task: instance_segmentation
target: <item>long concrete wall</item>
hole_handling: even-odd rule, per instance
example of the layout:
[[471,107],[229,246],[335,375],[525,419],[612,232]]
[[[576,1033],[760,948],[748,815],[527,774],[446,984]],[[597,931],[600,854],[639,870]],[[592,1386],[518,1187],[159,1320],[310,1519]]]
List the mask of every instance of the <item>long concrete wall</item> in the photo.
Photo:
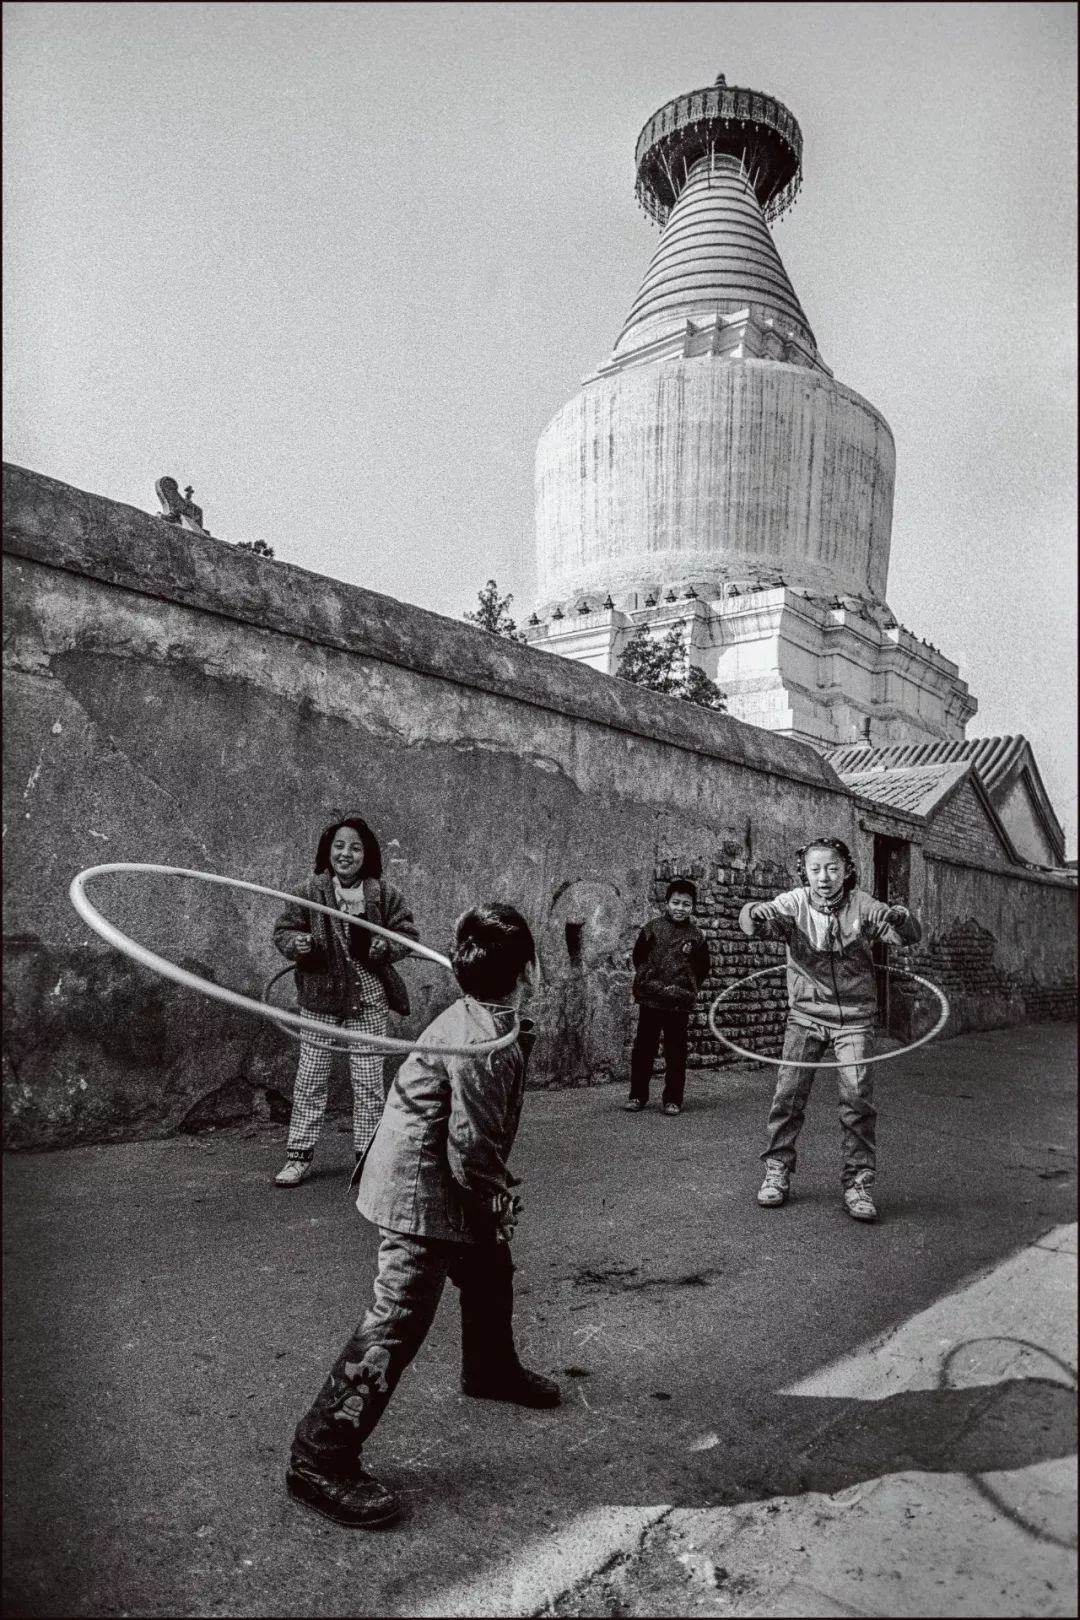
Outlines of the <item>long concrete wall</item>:
[[[807,747],[385,597],[170,528],[157,518],[17,468],[5,468],[5,1142],[22,1148],[147,1136],[231,1118],[286,1114],[297,1048],[272,1026],[171,985],[99,941],[69,905],[67,886],[81,868],[114,860],[185,866],[290,889],[310,870],[317,827],[348,808],[360,809],[380,834],[389,875],[407,894],[426,942],[446,948],[456,914],[484,897],[513,901],[530,917],[539,942],[544,983],[531,1083],[570,1086],[623,1075],[632,1017],[628,952],[666,874],[689,869],[731,898],[788,883],[792,849],[824,827],[860,846],[857,806],[825,761]],[[206,977],[256,995],[283,964],[269,941],[277,904],[202,884],[128,875],[101,881],[91,896],[130,935]],[[455,993],[446,971],[415,960],[406,970],[415,1009],[398,1032],[417,1032]],[[718,932],[717,983],[756,964],[726,920]],[[1047,960],[1058,979],[1072,939],[1055,893]],[[1006,944],[1014,935],[1005,901],[994,932]],[[747,1007],[749,1032],[776,1009]]]
[[[18,1146],[152,1134],[218,1115],[274,1106],[290,1091],[296,1048],[271,1027],[169,985],[97,940],[74,913],[66,894],[72,875],[94,863],[125,860],[195,867],[288,889],[310,870],[315,830],[335,812],[358,806],[380,834],[390,875],[411,901],[425,941],[445,948],[455,915],[479,898],[498,897],[521,905],[539,936],[546,989],[531,1076],[537,1084],[582,1083],[620,1068],[630,1013],[625,953],[650,908],[654,868],[673,850],[710,856],[724,841],[757,857],[785,859],[810,817],[844,832],[853,826],[850,801],[830,768],[810,749],[413,607],[169,527],[157,518],[14,467],[5,471],[7,1018],[6,1134]],[[281,963],[268,939],[276,905],[173,879],[104,879],[92,896],[122,929],[198,972],[255,995]],[[417,1030],[452,994],[445,971],[419,963],[407,969],[415,1011],[404,1030]]]

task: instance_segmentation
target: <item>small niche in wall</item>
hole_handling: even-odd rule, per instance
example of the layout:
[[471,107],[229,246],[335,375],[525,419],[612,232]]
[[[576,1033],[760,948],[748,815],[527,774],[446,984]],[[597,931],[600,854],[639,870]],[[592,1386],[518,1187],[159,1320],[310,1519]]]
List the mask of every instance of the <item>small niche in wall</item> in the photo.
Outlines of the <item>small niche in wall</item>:
[[579,922],[568,922],[565,926],[565,939],[568,956],[572,964],[580,963],[581,959],[583,924]]

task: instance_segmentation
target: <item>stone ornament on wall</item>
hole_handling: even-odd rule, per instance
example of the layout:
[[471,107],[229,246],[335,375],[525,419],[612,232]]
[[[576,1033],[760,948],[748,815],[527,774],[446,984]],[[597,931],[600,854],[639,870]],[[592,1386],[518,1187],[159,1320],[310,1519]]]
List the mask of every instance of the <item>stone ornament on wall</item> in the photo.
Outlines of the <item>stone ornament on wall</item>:
[[203,525],[203,511],[192,501],[193,487],[188,485],[181,496],[176,479],[165,475],[156,481],[155,490],[164,510],[157,515],[165,522],[209,537],[209,532]]

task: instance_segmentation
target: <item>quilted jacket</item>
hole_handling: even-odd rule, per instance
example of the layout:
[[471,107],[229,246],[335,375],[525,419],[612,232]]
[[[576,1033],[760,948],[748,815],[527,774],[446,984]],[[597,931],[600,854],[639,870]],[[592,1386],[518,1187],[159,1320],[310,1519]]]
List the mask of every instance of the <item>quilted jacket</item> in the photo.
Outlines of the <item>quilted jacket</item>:
[[[295,964],[298,1003],[302,1010],[346,1017],[354,1004],[355,976],[352,970],[347,931],[350,926],[336,918],[305,909],[300,899],[290,903],[277,919],[273,934],[274,944],[283,956]],[[364,878],[365,916],[372,922],[410,938],[419,939],[419,932],[401,891],[384,879]],[[409,1011],[407,986],[391,964],[409,953],[406,946],[387,941],[388,953],[380,962],[368,961],[365,948],[357,959],[381,981],[391,1010],[403,1015]],[[296,894],[335,908],[333,876],[323,871],[297,885]],[[311,935],[313,948],[303,955],[296,949],[298,934]],[[364,946],[374,936],[360,928]]]
[[508,1010],[494,1011],[467,996],[454,1002],[428,1026],[392,1081],[381,1121],[361,1166],[357,1209],[378,1227],[432,1239],[469,1242],[491,1237],[491,1203],[519,1183],[507,1163],[520,1120],[530,1035],[525,1029],[513,1045],[486,1055],[437,1056],[426,1049],[435,1045],[468,1047],[508,1032],[512,1015]]

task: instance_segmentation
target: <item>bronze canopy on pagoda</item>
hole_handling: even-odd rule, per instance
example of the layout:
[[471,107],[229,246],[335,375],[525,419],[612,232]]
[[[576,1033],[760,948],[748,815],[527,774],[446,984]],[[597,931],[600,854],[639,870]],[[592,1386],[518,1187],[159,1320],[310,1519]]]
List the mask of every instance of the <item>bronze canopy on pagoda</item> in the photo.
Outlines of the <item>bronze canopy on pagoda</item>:
[[777,218],[791,206],[801,185],[802,133],[794,116],[778,99],[753,90],[727,85],[722,74],[713,86],[678,96],[655,112],[641,131],[636,147],[636,195],[643,209],[663,226],[696,161],[712,154],[728,154],[741,160],[767,221]]

